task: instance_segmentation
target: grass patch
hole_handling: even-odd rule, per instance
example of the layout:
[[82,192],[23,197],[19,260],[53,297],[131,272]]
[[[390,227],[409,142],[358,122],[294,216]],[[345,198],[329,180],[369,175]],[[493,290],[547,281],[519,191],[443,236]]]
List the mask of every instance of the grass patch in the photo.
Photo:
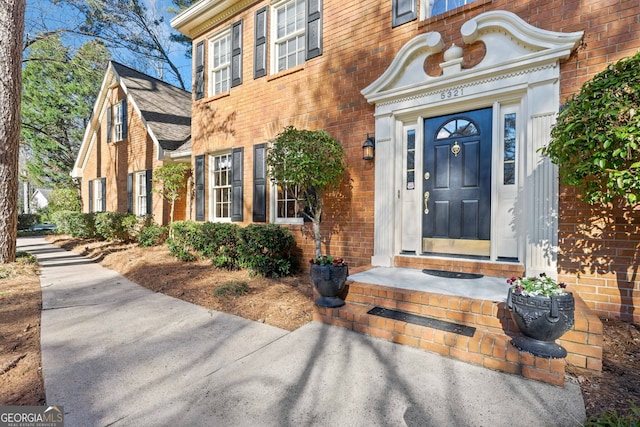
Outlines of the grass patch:
[[635,427],[640,426],[640,407],[636,406],[633,402],[629,402],[630,406],[630,414],[625,416],[620,414],[616,411],[607,411],[597,416],[589,418],[584,426],[589,427]]
[[243,281],[229,281],[217,287],[213,290],[213,296],[219,297],[230,296],[241,296],[246,294],[250,291],[250,287],[248,286],[247,282]]

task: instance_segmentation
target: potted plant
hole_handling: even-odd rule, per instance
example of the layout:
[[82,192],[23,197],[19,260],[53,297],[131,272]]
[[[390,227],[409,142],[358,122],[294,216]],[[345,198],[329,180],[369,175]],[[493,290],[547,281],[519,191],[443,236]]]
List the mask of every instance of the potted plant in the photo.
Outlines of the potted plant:
[[516,278],[507,279],[507,283],[511,285],[508,292],[507,303],[511,316],[525,336],[521,337],[514,337],[511,342],[517,348],[535,355],[550,358],[565,358],[568,352],[554,341],[559,338],[574,325],[574,299],[572,293],[566,291],[566,286],[541,273],[538,277]]
[[344,300],[339,297],[343,289],[348,273],[348,264],[341,258],[334,258],[330,256],[323,256],[310,259],[311,268],[310,272],[311,278],[316,288],[321,296],[315,302],[317,306],[334,308],[344,305]]
[[[337,189],[341,181],[346,168],[344,159],[345,155],[343,146],[324,130],[299,130],[292,126],[288,126],[271,143],[267,156],[267,164],[271,180],[276,184],[295,189],[300,197],[298,211],[307,219],[312,222],[315,247],[315,258],[311,260],[311,277],[318,291],[322,296],[316,300],[316,304],[323,307],[336,307],[344,304],[344,301],[337,297],[348,274],[348,268],[344,260],[336,262],[337,258],[323,256],[321,248],[322,238],[320,224],[324,205],[323,200],[326,193]],[[330,279],[320,284],[319,279],[328,277]]]

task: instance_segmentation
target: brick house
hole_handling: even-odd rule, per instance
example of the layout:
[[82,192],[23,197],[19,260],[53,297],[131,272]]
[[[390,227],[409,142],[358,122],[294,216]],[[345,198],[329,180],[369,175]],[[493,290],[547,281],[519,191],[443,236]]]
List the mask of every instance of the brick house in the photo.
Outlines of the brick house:
[[[169,215],[169,205],[159,194],[152,192],[153,170],[168,162],[191,162],[190,144],[191,120],[191,94],[178,88],[115,62],[110,61],[72,172],[73,177],[80,180],[84,212],[127,212],[139,215],[153,215],[155,221],[166,225]],[[188,208],[190,201],[186,195],[175,204],[175,220],[189,219]]]
[[[580,202],[570,188],[558,188],[556,167],[536,151],[547,143],[559,106],[606,65],[637,52],[640,8],[635,1],[526,1],[484,0],[452,2],[417,0],[380,0],[363,4],[325,0],[284,0],[271,2],[250,0],[200,1],[172,20],[172,26],[194,40],[192,149],[196,186],[196,220],[282,223],[291,227],[306,258],[312,257],[312,241],[302,227],[299,213],[286,207],[296,203],[295,189],[274,188],[265,175],[266,144],[286,126],[326,130],[345,145],[350,181],[327,210],[322,227],[328,237],[323,252],[344,257],[354,266],[438,266],[493,275],[546,273],[569,283],[599,316],[640,320],[639,272],[640,222],[637,208],[592,208]],[[363,160],[363,144],[369,135],[375,138],[375,160]]]

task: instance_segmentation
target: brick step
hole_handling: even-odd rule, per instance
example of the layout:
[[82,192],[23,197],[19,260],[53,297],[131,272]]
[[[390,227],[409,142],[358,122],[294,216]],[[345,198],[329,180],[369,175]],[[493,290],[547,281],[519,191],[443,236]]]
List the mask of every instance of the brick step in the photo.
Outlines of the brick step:
[[[522,335],[506,309],[504,302],[497,302],[361,283],[348,282],[346,289],[346,305],[335,309],[315,307],[314,320],[345,328],[400,344],[407,345],[491,369],[510,373],[560,386],[564,384],[565,369],[568,364],[584,369],[598,371],[602,370],[602,323],[576,295],[575,326],[557,342],[567,349],[568,355],[566,359],[551,359],[539,357],[518,350],[510,344],[511,337]],[[406,322],[373,315],[367,313],[372,307],[381,307],[477,328],[472,337]]]
[[523,277],[525,269],[523,264],[515,262],[508,262],[481,260],[460,259],[456,259],[434,256],[398,255],[394,259],[394,266],[418,269],[426,269],[445,270],[455,272],[483,274],[484,276],[509,278],[512,277]]

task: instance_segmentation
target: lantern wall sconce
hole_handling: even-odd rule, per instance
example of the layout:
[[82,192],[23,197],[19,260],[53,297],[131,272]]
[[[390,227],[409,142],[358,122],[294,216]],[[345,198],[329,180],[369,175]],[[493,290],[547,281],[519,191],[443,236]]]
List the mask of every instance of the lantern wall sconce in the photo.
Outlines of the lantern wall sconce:
[[375,138],[368,135],[367,133],[367,137],[362,147],[363,149],[363,160],[370,160],[374,159],[375,147]]

